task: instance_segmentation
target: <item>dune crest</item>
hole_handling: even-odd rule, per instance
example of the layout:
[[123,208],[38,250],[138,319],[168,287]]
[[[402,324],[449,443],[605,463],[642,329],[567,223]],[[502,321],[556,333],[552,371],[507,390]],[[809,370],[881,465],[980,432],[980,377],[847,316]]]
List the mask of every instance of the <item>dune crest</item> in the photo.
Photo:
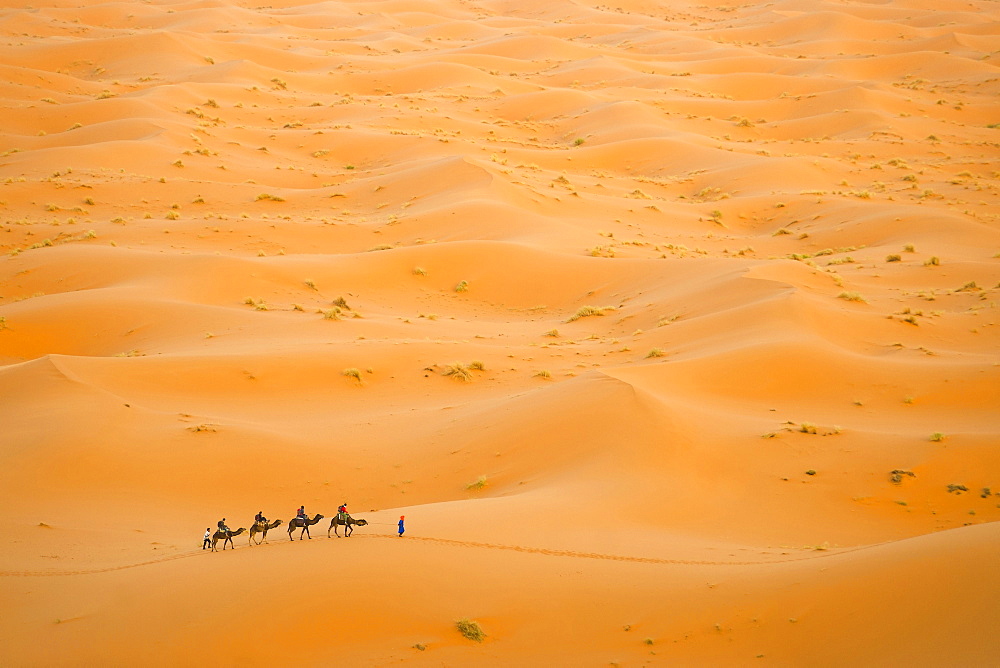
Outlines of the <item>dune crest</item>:
[[[0,493],[5,550],[0,550],[0,654],[9,665],[187,665],[199,659],[229,664],[462,665],[739,665],[995,664],[1000,504],[998,102],[996,6],[986,0],[890,3],[787,0],[764,6],[623,0],[612,5],[504,0],[201,2],[43,0],[0,10]],[[281,523],[260,546],[240,534],[223,554],[200,550],[204,529],[249,527],[258,511]],[[326,533],[343,502],[364,524],[347,540]],[[299,506],[324,517],[303,541],[285,529]]]

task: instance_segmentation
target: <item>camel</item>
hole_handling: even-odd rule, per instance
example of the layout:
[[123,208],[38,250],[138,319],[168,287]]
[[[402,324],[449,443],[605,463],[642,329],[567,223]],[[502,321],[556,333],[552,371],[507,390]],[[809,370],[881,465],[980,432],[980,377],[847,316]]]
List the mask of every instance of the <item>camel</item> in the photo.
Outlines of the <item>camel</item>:
[[216,544],[219,540],[223,540],[223,550],[226,550],[226,543],[229,543],[232,549],[235,549],[232,539],[233,537],[241,534],[247,530],[242,527],[235,531],[225,531],[218,530],[213,534],[212,543],[212,551],[217,551]]
[[289,521],[288,528],[288,533],[290,540],[293,540],[292,535],[292,531],[296,528],[302,528],[299,539],[301,540],[303,534],[307,535],[310,540],[311,536],[309,533],[309,526],[313,525],[319,522],[324,516],[320,514],[316,514],[313,519],[305,518],[299,518],[297,517]]
[[[248,540],[252,541],[256,533],[262,533],[263,542],[266,542],[266,537],[268,530],[275,528],[281,524],[283,520],[277,519],[270,523],[261,523],[255,522],[251,528],[250,528]],[[260,544],[262,541],[258,539],[257,544]]]
[[367,520],[363,519],[356,520],[348,514],[345,520],[341,520],[338,514],[333,517],[328,532],[328,538],[330,535],[330,530],[332,529],[337,537],[340,537],[337,531],[337,526],[345,526],[345,537],[349,537],[353,532],[353,525],[364,526],[368,524]]

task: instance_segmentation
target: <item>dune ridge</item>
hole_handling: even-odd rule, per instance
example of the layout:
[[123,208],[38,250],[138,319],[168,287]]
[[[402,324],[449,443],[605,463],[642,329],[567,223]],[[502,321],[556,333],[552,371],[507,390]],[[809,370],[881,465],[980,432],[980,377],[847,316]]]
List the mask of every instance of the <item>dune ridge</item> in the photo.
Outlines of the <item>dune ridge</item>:
[[[997,664],[996,550],[1000,542],[1000,359],[996,323],[1000,284],[998,17],[993,2],[783,0],[766,6],[623,0],[612,5],[504,0],[187,2],[45,0],[0,8],[0,496],[6,509],[0,564],[0,659],[14,666],[252,664],[443,665]],[[241,534],[223,555],[199,550],[204,526],[248,527],[258,509],[284,522],[259,546]],[[345,541],[324,535],[338,504],[371,522]],[[301,505],[324,516],[310,540],[290,542],[286,522]],[[463,638],[454,623],[468,617],[484,627],[483,643]],[[398,516],[407,516],[406,538],[395,537]]]

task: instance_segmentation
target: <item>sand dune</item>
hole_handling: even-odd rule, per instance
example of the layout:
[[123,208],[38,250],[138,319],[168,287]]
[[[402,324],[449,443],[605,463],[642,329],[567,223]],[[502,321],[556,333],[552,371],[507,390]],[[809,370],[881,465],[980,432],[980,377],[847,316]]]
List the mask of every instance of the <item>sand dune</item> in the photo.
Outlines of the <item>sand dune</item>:
[[[51,0],[0,10],[0,406],[4,548],[0,552],[0,658],[5,665],[390,665],[884,665],[997,664],[1000,388],[997,13],[991,2],[840,3],[787,0],[771,5],[467,1],[88,3]],[[248,527],[258,509],[283,521],[260,546],[240,534],[223,554],[198,549],[205,526]],[[330,519],[342,501],[368,522],[349,539],[327,537]],[[323,516],[303,542],[286,525],[301,504]],[[456,620],[475,619],[487,635],[480,643],[459,634]],[[406,538],[395,537],[398,516],[407,516]]]

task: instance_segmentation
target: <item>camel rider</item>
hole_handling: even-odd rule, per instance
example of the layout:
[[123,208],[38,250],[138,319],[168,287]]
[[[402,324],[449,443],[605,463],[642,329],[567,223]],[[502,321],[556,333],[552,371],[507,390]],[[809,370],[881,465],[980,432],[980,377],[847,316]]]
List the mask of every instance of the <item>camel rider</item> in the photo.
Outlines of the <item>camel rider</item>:
[[338,507],[338,517],[341,521],[346,522],[348,518],[347,506],[345,502]]
[[304,509],[304,505],[301,505],[297,511],[296,515],[296,519],[300,519],[304,521],[308,518]]
[[255,521],[260,528],[267,524],[267,519],[260,510],[255,517]]
[[218,528],[220,532],[227,533],[231,531],[226,524],[226,518],[222,518],[218,523]]

